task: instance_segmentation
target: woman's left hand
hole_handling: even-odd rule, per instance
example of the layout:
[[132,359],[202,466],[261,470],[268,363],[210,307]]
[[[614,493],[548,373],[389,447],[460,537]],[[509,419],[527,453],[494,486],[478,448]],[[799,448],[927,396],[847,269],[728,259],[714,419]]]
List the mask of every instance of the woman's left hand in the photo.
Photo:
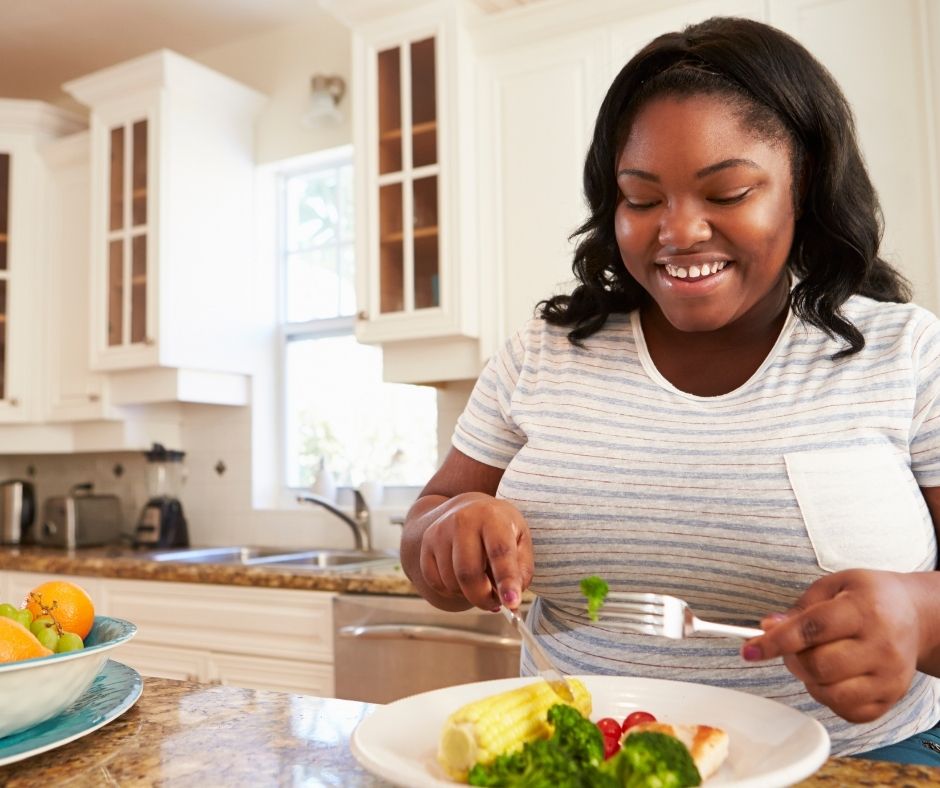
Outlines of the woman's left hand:
[[917,610],[902,573],[858,569],[837,572],[813,582],[785,617],[768,616],[760,623],[766,634],[745,643],[741,654],[748,662],[782,656],[785,666],[804,683],[810,695],[848,721],[858,723],[871,721],[882,715],[902,697],[910,686],[919,656],[920,625]]

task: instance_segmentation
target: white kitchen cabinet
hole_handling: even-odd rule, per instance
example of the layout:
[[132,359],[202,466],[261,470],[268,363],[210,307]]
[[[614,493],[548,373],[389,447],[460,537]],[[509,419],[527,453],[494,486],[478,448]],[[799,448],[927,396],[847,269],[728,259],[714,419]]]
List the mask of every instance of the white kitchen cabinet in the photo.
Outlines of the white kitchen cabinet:
[[332,697],[334,693],[334,673],[332,664],[227,654],[212,653],[209,665],[209,682],[254,689],[309,695],[319,697]]
[[[95,602],[97,613],[131,621],[139,628],[135,637],[116,652],[114,658],[138,670],[142,675],[331,697],[334,691],[333,655],[332,593],[311,591],[100,578],[61,576],[83,586]],[[0,600],[19,604],[30,589],[52,577],[48,574],[0,571]]]
[[132,667],[144,676],[175,680],[206,683],[211,672],[210,667],[211,658],[208,651],[158,646],[153,644],[137,642],[136,636],[133,640],[121,646],[116,659]]
[[476,177],[473,122],[473,63],[465,28],[469,8],[455,3],[434,2],[408,10],[413,2],[357,5],[327,2],[326,6],[353,29],[353,112],[358,240],[356,250],[358,313],[356,333],[360,341],[390,346],[414,340],[433,340],[451,342],[441,347],[475,350],[479,324],[476,233],[473,205],[462,197],[473,192]]
[[333,695],[332,594],[284,589],[249,588],[230,586],[103,579],[103,598],[108,614],[134,622],[139,628],[126,662],[147,675],[175,675],[184,670],[193,680],[264,689]]
[[97,603],[102,597],[101,579],[66,575],[53,575],[46,573],[23,572],[13,571],[0,571],[0,602],[6,601],[18,606],[22,604],[30,590],[51,579],[69,580],[81,586]]
[[140,378],[140,370],[162,370],[157,398],[173,397],[173,385],[179,371],[197,371],[207,389],[217,380],[220,391],[232,391],[226,375],[252,372],[257,317],[253,303],[253,157],[254,119],[265,97],[231,79],[172,52],[162,50],[67,83],[63,89],[90,108],[91,133],[90,324],[91,368],[126,373],[115,375],[114,399],[117,404],[141,401],[150,387],[150,377]]
[[47,305],[48,274],[43,253],[43,231],[47,217],[45,172],[38,148],[44,141],[78,130],[82,123],[72,115],[42,102],[0,99],[0,423],[23,423],[38,421],[43,415],[44,367],[36,361],[42,357],[47,329],[44,309]]
[[49,142],[42,146],[41,153],[46,170],[47,190],[44,232],[46,244],[45,254],[50,272],[43,318],[47,329],[41,359],[46,364],[47,375],[45,419],[51,422],[71,422],[107,418],[110,414],[106,374],[91,370],[88,343],[90,319],[89,213],[76,208],[87,205],[90,191],[89,132],[83,132]]

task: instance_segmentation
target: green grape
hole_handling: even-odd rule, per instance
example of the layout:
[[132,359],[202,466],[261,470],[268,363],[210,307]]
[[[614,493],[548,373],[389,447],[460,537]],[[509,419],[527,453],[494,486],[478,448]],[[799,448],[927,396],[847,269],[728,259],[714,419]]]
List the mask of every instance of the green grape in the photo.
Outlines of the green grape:
[[37,632],[34,632],[38,641],[45,647],[56,652],[59,639],[60,639],[55,626],[41,626]]
[[13,619],[17,621],[29,630],[33,621],[32,613],[27,609],[19,609],[14,611]]
[[51,615],[42,615],[32,621],[29,627],[30,631],[36,636],[38,637],[40,633],[48,629],[52,629],[57,634],[55,622]]
[[85,647],[82,640],[77,634],[69,632],[64,632],[59,638],[54,650],[58,653],[81,650]]
[[4,603],[0,605],[0,616],[12,619],[15,619],[15,615],[18,610],[12,604]]

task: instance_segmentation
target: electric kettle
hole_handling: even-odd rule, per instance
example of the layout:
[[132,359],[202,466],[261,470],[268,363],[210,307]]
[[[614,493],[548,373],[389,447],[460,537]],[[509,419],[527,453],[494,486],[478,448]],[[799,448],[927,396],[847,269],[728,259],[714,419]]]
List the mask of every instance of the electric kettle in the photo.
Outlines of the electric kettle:
[[0,543],[10,545],[20,544],[30,540],[30,530],[33,524],[35,516],[35,496],[33,483],[22,480],[11,479],[0,482]]

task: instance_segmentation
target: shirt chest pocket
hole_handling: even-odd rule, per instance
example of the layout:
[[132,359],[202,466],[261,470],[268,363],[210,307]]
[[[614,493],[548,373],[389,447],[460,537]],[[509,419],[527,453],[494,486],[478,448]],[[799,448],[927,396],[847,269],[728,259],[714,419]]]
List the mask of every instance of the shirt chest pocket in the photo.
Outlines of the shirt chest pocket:
[[868,447],[859,449],[811,451],[784,455],[787,472],[820,567],[832,572],[853,568],[865,568],[904,572],[933,568],[936,546],[933,528],[928,510],[915,480],[901,457],[887,447]]

